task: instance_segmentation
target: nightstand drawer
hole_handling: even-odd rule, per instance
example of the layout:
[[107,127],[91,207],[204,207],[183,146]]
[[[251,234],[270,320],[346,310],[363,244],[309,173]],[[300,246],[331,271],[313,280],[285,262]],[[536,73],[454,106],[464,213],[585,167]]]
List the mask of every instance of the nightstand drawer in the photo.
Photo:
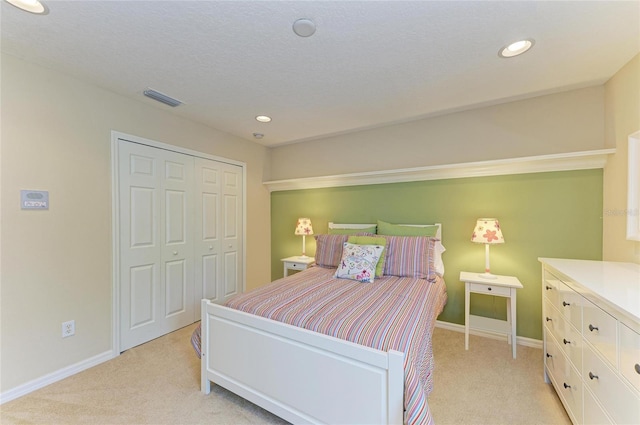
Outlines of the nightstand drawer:
[[474,293],[478,293],[490,295],[501,296],[510,296],[511,292],[510,287],[498,286],[491,286],[489,283],[485,284],[470,283],[470,291]]
[[288,262],[287,265],[288,268],[292,270],[303,270],[307,268],[308,266],[305,264],[294,262]]

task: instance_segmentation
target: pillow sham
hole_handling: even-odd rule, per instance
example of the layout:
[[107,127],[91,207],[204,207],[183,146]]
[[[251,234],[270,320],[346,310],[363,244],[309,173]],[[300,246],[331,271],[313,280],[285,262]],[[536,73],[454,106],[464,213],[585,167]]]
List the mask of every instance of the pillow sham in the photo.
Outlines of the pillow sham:
[[376,266],[385,246],[377,245],[361,245],[344,242],[343,247],[342,256],[334,276],[337,278],[344,278],[354,280],[365,283],[374,283]]
[[328,268],[336,268],[340,262],[342,256],[343,244],[348,240],[348,235],[342,235],[338,234],[334,235],[322,234],[314,236],[316,243],[315,261],[317,266]]
[[386,251],[386,248],[385,248],[387,240],[383,237],[369,236],[357,236],[349,236],[347,242],[354,244],[363,245],[378,245],[383,246],[383,250],[378,261],[376,265],[375,272],[375,277],[378,278],[382,277],[384,273],[384,267]]
[[373,226],[359,229],[349,228],[328,228],[328,234],[332,234],[353,235],[363,233],[371,233],[376,234],[376,225]]
[[[422,236],[437,237],[438,226],[436,225],[421,227],[393,224],[378,220],[377,223],[377,233],[381,235],[410,236]],[[435,251],[434,264],[437,275],[443,276],[445,271],[442,255],[446,250],[446,249],[438,239],[435,244]]]
[[437,237],[438,225],[432,225],[421,227],[393,224],[378,220],[377,223],[377,234],[383,235],[402,236],[422,236]]
[[433,282],[436,278],[436,272],[434,264],[436,238],[420,236],[384,236],[387,238],[386,255],[384,269],[384,275],[391,275],[401,277],[413,277],[425,279]]

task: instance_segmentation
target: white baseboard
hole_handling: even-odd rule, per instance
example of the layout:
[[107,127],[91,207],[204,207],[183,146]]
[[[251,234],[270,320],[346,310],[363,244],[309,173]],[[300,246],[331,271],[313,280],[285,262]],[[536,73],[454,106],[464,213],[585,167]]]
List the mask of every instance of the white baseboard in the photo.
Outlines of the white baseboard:
[[107,351],[102,353],[41,377],[28,382],[24,384],[4,392],[0,394],[0,404],[13,400],[39,389],[85,370],[119,356],[112,351]]
[[[543,348],[543,341],[525,337],[517,336],[516,341],[518,345],[541,349]],[[438,320],[436,322],[436,327],[448,330],[464,333],[466,326]],[[483,337],[500,340],[506,340],[506,335],[487,331],[470,329],[470,334]]]

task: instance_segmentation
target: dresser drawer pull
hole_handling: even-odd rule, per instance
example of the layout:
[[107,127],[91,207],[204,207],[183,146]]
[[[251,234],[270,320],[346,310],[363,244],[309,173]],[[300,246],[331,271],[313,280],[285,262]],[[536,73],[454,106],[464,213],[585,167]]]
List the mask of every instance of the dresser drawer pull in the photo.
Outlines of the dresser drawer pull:
[[595,331],[593,330],[599,331],[599,328],[597,327],[595,327],[591,324],[590,323],[588,327],[591,332]]
[[547,290],[552,290],[553,288],[552,286],[546,285],[545,288]]
[[564,388],[566,389],[570,389],[571,387],[571,386],[565,383],[563,383]]
[[636,373],[640,374],[640,364],[635,364],[634,368],[636,372]]
[[553,358],[553,356],[551,354],[547,353],[546,352],[546,357],[549,358]]
[[552,318],[546,317],[546,320],[547,322],[552,321]]
[[591,380],[595,379],[599,379],[600,378],[596,375],[595,375],[591,372],[590,371],[588,375]]
[[563,338],[563,342],[566,346],[566,344],[571,344],[571,341],[569,341]]
[[563,300],[562,305],[566,307],[566,306],[570,306],[571,304],[564,301]]

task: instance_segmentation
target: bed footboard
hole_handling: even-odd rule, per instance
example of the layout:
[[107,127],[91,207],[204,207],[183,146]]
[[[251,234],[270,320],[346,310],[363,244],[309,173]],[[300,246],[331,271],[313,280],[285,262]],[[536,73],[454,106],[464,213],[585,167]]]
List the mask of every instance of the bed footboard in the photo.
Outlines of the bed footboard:
[[202,300],[202,330],[201,391],[208,395],[212,381],[292,423],[363,424],[403,423],[404,354],[397,351],[384,352],[222,306]]

